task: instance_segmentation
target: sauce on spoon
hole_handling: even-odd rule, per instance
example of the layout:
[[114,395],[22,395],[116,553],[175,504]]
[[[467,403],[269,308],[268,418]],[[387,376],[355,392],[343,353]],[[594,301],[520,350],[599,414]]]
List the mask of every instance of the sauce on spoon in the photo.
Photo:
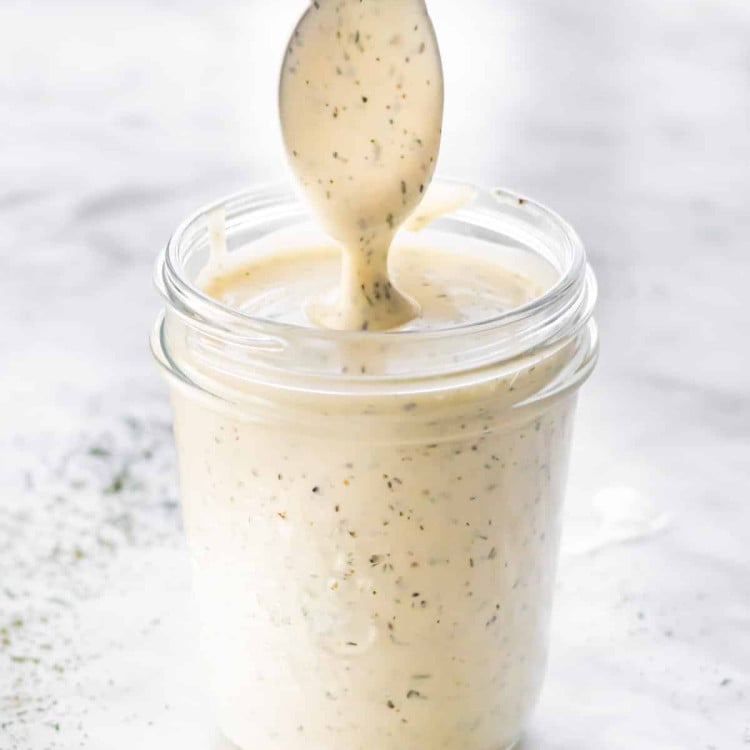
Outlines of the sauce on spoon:
[[434,175],[440,144],[444,95],[442,67],[436,36],[423,0],[316,0],[301,19],[292,36],[283,65],[280,84],[280,119],[290,163],[323,227],[344,246],[340,287],[308,306],[308,314],[318,325],[339,330],[387,330],[404,324],[419,314],[418,305],[395,287],[388,273],[388,250],[397,231],[418,206]]

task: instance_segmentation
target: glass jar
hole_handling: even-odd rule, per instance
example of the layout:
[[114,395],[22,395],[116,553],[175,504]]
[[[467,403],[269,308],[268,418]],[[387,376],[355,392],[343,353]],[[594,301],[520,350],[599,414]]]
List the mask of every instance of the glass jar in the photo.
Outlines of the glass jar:
[[500,190],[478,191],[472,204],[436,222],[418,243],[447,245],[468,256],[495,257],[504,264],[547,279],[548,290],[533,302],[479,323],[436,331],[336,332],[259,319],[228,308],[200,292],[195,280],[205,265],[217,216],[223,217],[229,253],[252,243],[260,254],[314,230],[303,204],[282,186],[249,191],[202,210],[181,226],[158,261],[157,283],[167,305],[151,337],[153,351],[170,383],[185,528],[192,557],[204,652],[220,728],[240,748],[347,750],[354,748],[504,748],[513,746],[528,720],[543,683],[563,499],[577,390],[596,364],[597,337],[592,315],[597,289],[578,236],[561,218],[536,203]]

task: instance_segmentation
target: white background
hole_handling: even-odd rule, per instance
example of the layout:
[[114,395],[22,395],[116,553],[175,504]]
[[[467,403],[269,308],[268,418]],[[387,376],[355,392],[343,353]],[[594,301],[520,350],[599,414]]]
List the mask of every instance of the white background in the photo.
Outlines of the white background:
[[[602,363],[582,395],[571,479],[548,683],[524,750],[731,750],[750,745],[750,424],[747,284],[750,274],[750,4],[741,0],[432,0],[430,5],[443,48],[448,90],[442,174],[516,189],[552,205],[575,224],[584,238],[601,284]],[[275,112],[276,74],[287,34],[305,3],[288,0],[131,0],[0,2],[0,608],[0,750],[220,749],[204,698],[195,648],[186,553],[182,547],[166,393],[150,361],[146,340],[159,304],[149,282],[153,258],[182,218],[204,202],[258,181],[285,176]]]

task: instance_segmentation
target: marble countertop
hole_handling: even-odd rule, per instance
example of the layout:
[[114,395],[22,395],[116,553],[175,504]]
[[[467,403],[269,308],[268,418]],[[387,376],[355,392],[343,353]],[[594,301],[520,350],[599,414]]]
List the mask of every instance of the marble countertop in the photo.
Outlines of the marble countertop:
[[[443,44],[449,91],[442,173],[513,188],[554,206],[580,229],[600,281],[601,363],[581,397],[546,689],[523,750],[729,750],[750,746],[750,419],[747,284],[750,273],[750,5],[742,0],[600,0],[430,1]],[[0,749],[7,750],[221,749],[206,703],[196,651],[187,556],[182,542],[166,392],[150,360],[146,339],[159,304],[150,282],[152,260],[179,220],[205,201],[283,173],[274,106],[278,46],[303,2],[141,0],[4,2],[0,7],[0,218],[3,267],[0,279],[0,651]]]

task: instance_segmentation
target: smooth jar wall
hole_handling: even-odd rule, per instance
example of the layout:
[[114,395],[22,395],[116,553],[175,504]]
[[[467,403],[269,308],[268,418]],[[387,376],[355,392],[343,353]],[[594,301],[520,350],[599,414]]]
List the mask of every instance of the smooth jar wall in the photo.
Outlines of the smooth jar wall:
[[[484,750],[513,746],[526,724],[542,686],[576,392],[595,363],[597,344],[591,314],[596,290],[578,238],[562,220],[534,203],[497,191],[480,193],[471,207],[439,223],[436,230],[455,245],[506,248],[532,264],[540,258],[554,270],[559,280],[535,303],[492,320],[439,333],[345,334],[294,327],[248,318],[205,298],[192,283],[207,254],[208,221],[217,207],[201,212],[178,231],[160,262],[157,277],[168,304],[153,336],[154,351],[171,384],[184,519],[192,559],[205,654],[219,726],[241,748],[323,749],[438,747]],[[301,207],[281,189],[242,194],[217,206],[226,218],[230,250],[305,220]],[[378,363],[370,372],[351,368],[352,357]]]

